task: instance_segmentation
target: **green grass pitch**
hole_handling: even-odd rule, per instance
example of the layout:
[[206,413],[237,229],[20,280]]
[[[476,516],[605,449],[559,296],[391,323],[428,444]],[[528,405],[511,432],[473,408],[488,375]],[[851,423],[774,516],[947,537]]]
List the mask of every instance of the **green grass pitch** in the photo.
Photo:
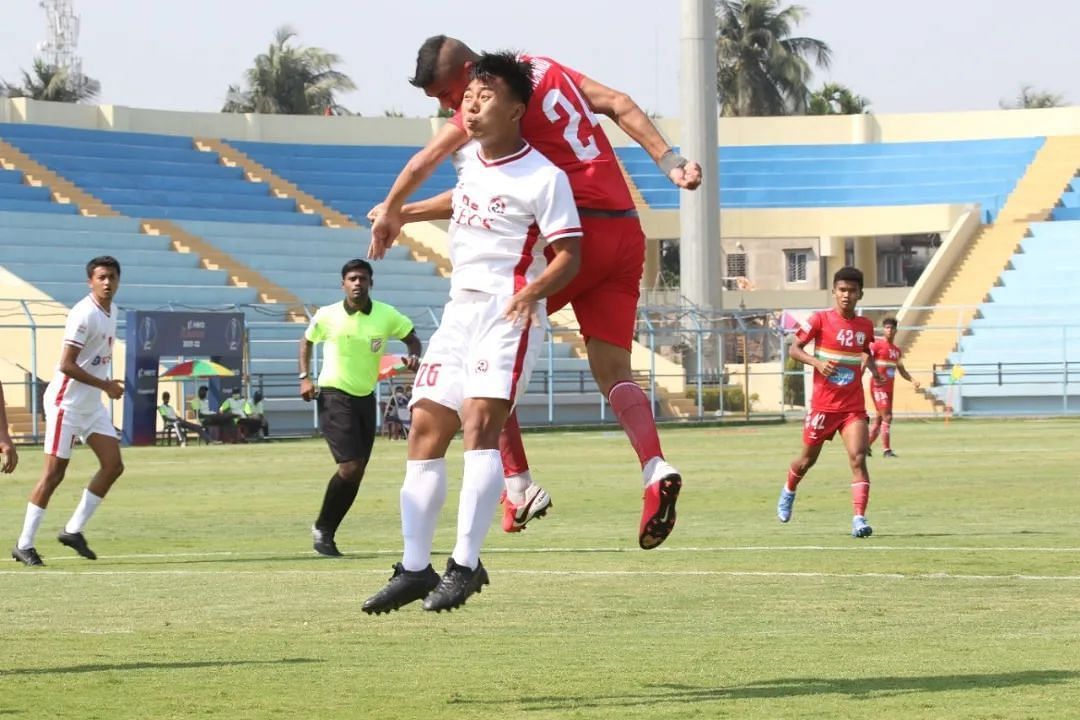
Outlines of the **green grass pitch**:
[[[1080,478],[1080,423],[1065,420],[921,422],[900,420],[893,426],[897,460],[871,458],[870,539],[850,538],[849,474],[841,445],[832,442],[801,487],[792,522],[782,526],[775,518],[776,495],[800,440],[800,425],[663,430],[664,449],[686,476],[676,531],[658,551],[636,548],[641,474],[621,431],[527,435],[535,475],[551,491],[555,508],[521,535],[505,536],[494,522],[484,555],[492,583],[458,612],[431,615],[416,605],[377,618],[360,613],[360,602],[385,583],[400,552],[398,498],[406,446],[380,440],[357,502],[337,537],[345,559],[320,559],[311,552],[309,529],[333,464],[319,441],[125,450],[126,472],[86,530],[101,559],[88,563],[54,540],[95,463],[92,454],[80,448],[46,516],[38,542],[47,568],[0,565],[0,718],[44,719],[205,718],[417,718],[1047,718],[1080,714]],[[42,467],[39,449],[25,448],[17,475],[0,477],[0,517],[5,555],[19,533],[27,494]],[[440,570],[453,543],[461,460],[457,443],[450,457],[450,494],[436,539],[435,565]]]

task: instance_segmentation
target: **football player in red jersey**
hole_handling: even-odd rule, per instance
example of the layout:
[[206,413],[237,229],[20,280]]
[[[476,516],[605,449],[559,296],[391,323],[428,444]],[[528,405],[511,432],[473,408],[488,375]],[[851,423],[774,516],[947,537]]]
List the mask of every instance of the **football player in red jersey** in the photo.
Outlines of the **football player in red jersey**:
[[[814,368],[812,401],[804,423],[802,452],[791,464],[777,506],[777,516],[784,524],[790,520],[797,486],[817,460],[824,443],[839,432],[846,448],[853,477],[851,485],[853,507],[852,536],[868,537],[873,533],[865,518],[870,482],[865,460],[868,446],[868,422],[861,378],[864,364],[876,382],[883,381],[869,349],[875,335],[872,321],[856,315],[856,306],[863,293],[863,273],[856,268],[844,267],[835,273],[833,281],[834,308],[816,312],[801,326],[789,351],[789,357]],[[815,344],[813,356],[803,348],[811,343]]]
[[[548,299],[548,314],[571,304],[585,339],[591,371],[636,451],[643,472],[644,505],[639,527],[639,545],[647,550],[662,544],[675,525],[675,504],[683,479],[663,456],[649,399],[633,379],[630,362],[640,281],[644,262],[645,239],[631,195],[610,143],[595,115],[606,115],[645,149],[674,185],[693,191],[701,184],[701,167],[675,153],[639,106],[627,94],[605,86],[546,57],[521,56],[533,65],[534,94],[521,124],[523,138],[568,174],[584,230],[580,271],[567,287]],[[384,201],[368,215],[373,222],[370,256],[379,259],[392,244],[404,223],[420,217],[410,216],[405,201],[441,163],[468,140],[459,113],[403,168]],[[447,109],[458,110],[468,81],[469,70],[480,56],[459,40],[441,35],[427,39],[418,52],[416,71],[410,82]],[[552,501],[544,490],[532,482],[516,415],[509,416],[500,443],[506,477],[507,494],[502,528],[509,533],[521,530],[529,520],[544,513]]]
[[895,459],[896,455],[891,446],[891,426],[893,418],[892,407],[895,376],[898,373],[918,390],[922,387],[919,382],[913,379],[902,363],[902,351],[893,342],[897,328],[897,319],[889,317],[882,321],[884,337],[875,339],[871,346],[871,353],[884,379],[883,383],[871,382],[872,398],[877,412],[870,426],[868,453],[874,442],[880,434],[882,438],[883,457]]

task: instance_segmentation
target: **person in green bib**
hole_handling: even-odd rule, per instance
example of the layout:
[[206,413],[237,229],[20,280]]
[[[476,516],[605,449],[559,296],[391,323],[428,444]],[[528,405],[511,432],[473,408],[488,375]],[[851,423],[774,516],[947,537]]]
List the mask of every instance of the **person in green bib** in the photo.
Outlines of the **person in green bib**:
[[[401,360],[411,372],[417,369],[423,348],[410,319],[390,305],[372,299],[373,268],[365,259],[351,259],[341,269],[343,301],[318,308],[300,341],[299,362],[300,395],[306,401],[317,400],[320,427],[338,467],[328,483],[319,515],[313,527],[314,551],[325,556],[341,556],[335,541],[336,531],[355,500],[374,443],[377,411],[374,392],[378,381],[380,361],[391,339],[401,339],[409,353]],[[316,387],[310,376],[311,347],[316,343],[323,343],[322,365]]]

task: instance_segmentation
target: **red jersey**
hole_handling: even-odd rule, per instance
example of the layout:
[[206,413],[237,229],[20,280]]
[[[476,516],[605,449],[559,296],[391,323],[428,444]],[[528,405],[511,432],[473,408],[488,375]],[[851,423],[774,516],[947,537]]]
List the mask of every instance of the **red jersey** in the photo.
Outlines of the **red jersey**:
[[815,367],[811,411],[828,412],[866,412],[861,375],[862,355],[869,351],[874,335],[874,325],[868,318],[857,316],[847,320],[834,309],[816,312],[805,322],[801,324],[796,336],[799,343],[815,343],[814,354],[816,358],[837,363],[834,375],[825,378]]
[[[579,89],[583,75],[548,58],[521,55],[533,65],[533,95],[521,123],[522,137],[568,175],[576,204],[581,208],[620,211],[634,209],[635,205],[610,143]],[[464,117],[457,111],[450,121],[464,130]]]
[[883,338],[877,338],[870,345],[871,354],[880,373],[885,379],[885,383],[879,383],[871,378],[871,387],[892,393],[893,389],[897,366],[902,356],[902,351],[894,344]]

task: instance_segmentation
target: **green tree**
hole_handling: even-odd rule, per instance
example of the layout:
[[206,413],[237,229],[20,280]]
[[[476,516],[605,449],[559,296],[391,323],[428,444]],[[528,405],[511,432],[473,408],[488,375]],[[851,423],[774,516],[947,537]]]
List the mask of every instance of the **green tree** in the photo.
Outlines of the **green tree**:
[[1028,84],[1024,84],[1012,102],[1002,100],[998,103],[1002,109],[1036,109],[1062,107],[1066,104],[1065,98],[1061,94],[1038,90]]
[[66,70],[49,64],[40,58],[34,58],[32,72],[22,71],[23,78],[21,86],[0,80],[0,96],[15,97],[24,97],[36,100],[59,102],[76,103],[92,101],[100,94],[100,84],[97,80],[81,75],[73,75]]
[[826,83],[821,89],[812,93],[809,98],[807,113],[811,115],[848,115],[869,113],[870,101],[866,98],[856,94],[845,86],[837,83]]
[[300,46],[291,42],[297,35],[296,31],[287,25],[276,30],[274,40],[266,52],[255,57],[253,66],[245,72],[246,89],[233,85],[229,86],[222,112],[252,112],[268,114],[290,114],[301,115],[324,114],[346,115],[351,113],[337,102],[336,94],[356,89],[353,79],[335,68],[342,62],[342,58],[321,48]]
[[831,50],[825,42],[810,37],[792,37],[792,32],[807,15],[805,8],[798,5],[783,7],[778,0],[715,0],[717,23],[717,85],[721,114],[725,116],[768,116],[805,113],[809,99],[809,82],[812,72],[811,63],[820,68],[828,68],[831,61]]

